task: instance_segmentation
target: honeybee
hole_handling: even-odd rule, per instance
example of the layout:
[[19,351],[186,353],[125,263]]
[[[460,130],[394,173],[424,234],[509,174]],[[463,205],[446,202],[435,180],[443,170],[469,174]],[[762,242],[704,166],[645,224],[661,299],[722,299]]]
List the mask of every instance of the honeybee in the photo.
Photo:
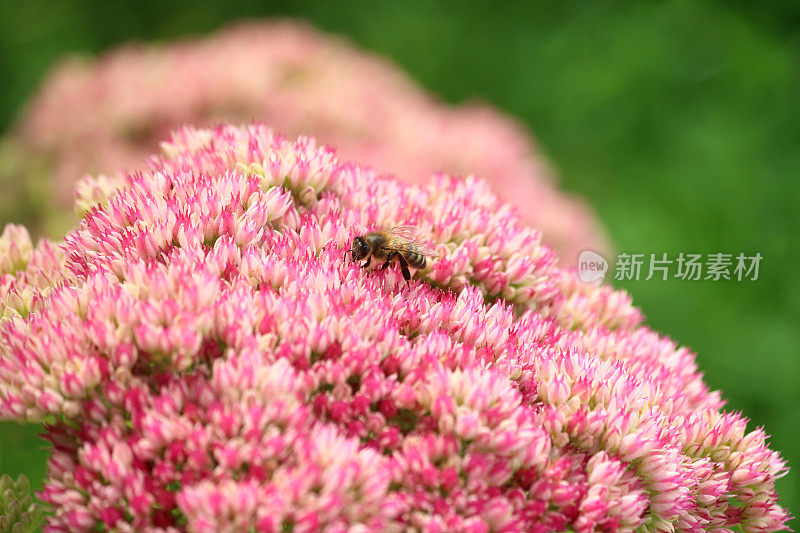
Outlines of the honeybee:
[[366,257],[367,261],[363,264],[362,268],[369,267],[373,258],[385,261],[380,269],[386,269],[395,258],[399,262],[403,277],[408,282],[411,277],[410,268],[417,269],[422,269],[426,268],[428,258],[434,259],[439,257],[437,253],[418,241],[417,229],[413,226],[398,226],[386,230],[369,232],[363,235],[356,236],[352,241],[351,248],[345,252],[345,259],[350,252],[353,261],[360,261]]

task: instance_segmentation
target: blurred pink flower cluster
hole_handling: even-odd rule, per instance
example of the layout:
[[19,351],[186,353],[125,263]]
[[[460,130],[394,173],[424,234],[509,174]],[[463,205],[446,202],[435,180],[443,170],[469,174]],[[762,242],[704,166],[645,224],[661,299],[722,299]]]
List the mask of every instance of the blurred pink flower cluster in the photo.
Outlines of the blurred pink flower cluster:
[[[0,416],[16,420],[45,420],[53,448],[42,498],[55,508],[48,520],[51,531],[88,531],[94,528],[122,531],[409,531],[454,532],[595,530],[688,531],[717,530],[770,531],[784,529],[788,513],[778,505],[773,481],[786,470],[781,458],[767,447],[761,428],[748,433],[741,415],[721,412],[720,395],[706,389],[692,353],[638,324],[641,318],[624,294],[578,282],[555,264],[554,253],[477,179],[441,176],[415,187],[341,160],[309,138],[290,141],[261,126],[178,130],[146,171],[124,176],[125,185],[93,207],[66,239],[62,256],[43,243],[35,251],[24,231],[12,227],[0,239],[6,317],[0,324]],[[414,224],[441,256],[408,284],[397,269],[364,270],[342,258],[352,238],[365,231],[400,224]],[[44,263],[52,264],[49,282],[40,281]]]
[[44,154],[54,167],[44,171],[62,207],[70,208],[73,185],[83,174],[109,174],[137,168],[171,129],[181,124],[210,125],[219,122],[262,120],[289,136],[308,134],[336,146],[340,156],[394,175],[407,182],[424,184],[435,171],[459,176],[472,173],[488,181],[500,197],[517,208],[525,222],[542,229],[544,238],[559,254],[565,264],[574,264],[581,249],[607,250],[606,241],[588,207],[581,200],[561,193],[522,126],[486,105],[468,104],[451,107],[437,101],[386,60],[364,53],[344,41],[324,35],[301,23],[281,21],[277,22],[238,24],[207,39],[164,46],[126,46],[91,62],[76,60],[63,63],[51,74],[20,120],[17,151],[27,160]]

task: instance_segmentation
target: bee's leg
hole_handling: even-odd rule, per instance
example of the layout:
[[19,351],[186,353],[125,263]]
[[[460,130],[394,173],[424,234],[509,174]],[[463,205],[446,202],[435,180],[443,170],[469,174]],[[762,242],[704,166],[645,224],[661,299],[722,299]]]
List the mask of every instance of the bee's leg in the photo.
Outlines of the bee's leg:
[[393,259],[395,255],[402,257],[402,254],[398,254],[395,252],[389,252],[389,253],[385,262],[382,266],[380,270],[384,270],[385,269],[389,266]]
[[362,268],[366,268],[370,265],[372,257],[371,255],[370,255],[367,260],[362,266]]
[[397,254],[399,259],[403,276],[406,281],[409,282],[411,277],[407,261],[402,253]]

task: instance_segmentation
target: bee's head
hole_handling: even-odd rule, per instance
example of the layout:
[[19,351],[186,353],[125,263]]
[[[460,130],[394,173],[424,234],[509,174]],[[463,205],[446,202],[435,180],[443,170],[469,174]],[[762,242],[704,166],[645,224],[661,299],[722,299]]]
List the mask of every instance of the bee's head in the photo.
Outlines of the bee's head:
[[353,239],[350,252],[351,252],[353,261],[359,261],[363,259],[370,254],[370,248],[365,240],[362,236],[358,236]]

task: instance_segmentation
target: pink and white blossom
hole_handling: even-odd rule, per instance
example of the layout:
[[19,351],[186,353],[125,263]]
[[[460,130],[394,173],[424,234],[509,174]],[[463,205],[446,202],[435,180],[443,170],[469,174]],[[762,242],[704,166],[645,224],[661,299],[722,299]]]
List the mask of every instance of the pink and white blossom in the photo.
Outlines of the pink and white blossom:
[[[553,251],[477,178],[457,179],[439,175],[424,186],[409,185],[342,160],[307,136],[291,141],[262,126],[177,130],[148,170],[123,176],[124,185],[92,208],[65,240],[63,266],[51,285],[25,285],[28,276],[36,280],[34,250],[24,270],[9,275],[10,283],[31,287],[36,303],[0,322],[0,416],[16,420],[48,420],[47,437],[53,445],[42,499],[53,506],[49,531],[83,531],[97,528],[124,531],[560,531],[692,531],[715,530],[772,531],[785,529],[788,515],[779,505],[773,482],[786,471],[782,459],[767,447],[764,430],[747,431],[742,415],[723,412],[720,395],[706,388],[692,353],[645,327],[626,295],[602,287],[576,285],[573,274],[557,267]],[[407,284],[395,268],[368,271],[342,259],[351,239],[363,231],[401,224],[414,224],[441,257]]]

